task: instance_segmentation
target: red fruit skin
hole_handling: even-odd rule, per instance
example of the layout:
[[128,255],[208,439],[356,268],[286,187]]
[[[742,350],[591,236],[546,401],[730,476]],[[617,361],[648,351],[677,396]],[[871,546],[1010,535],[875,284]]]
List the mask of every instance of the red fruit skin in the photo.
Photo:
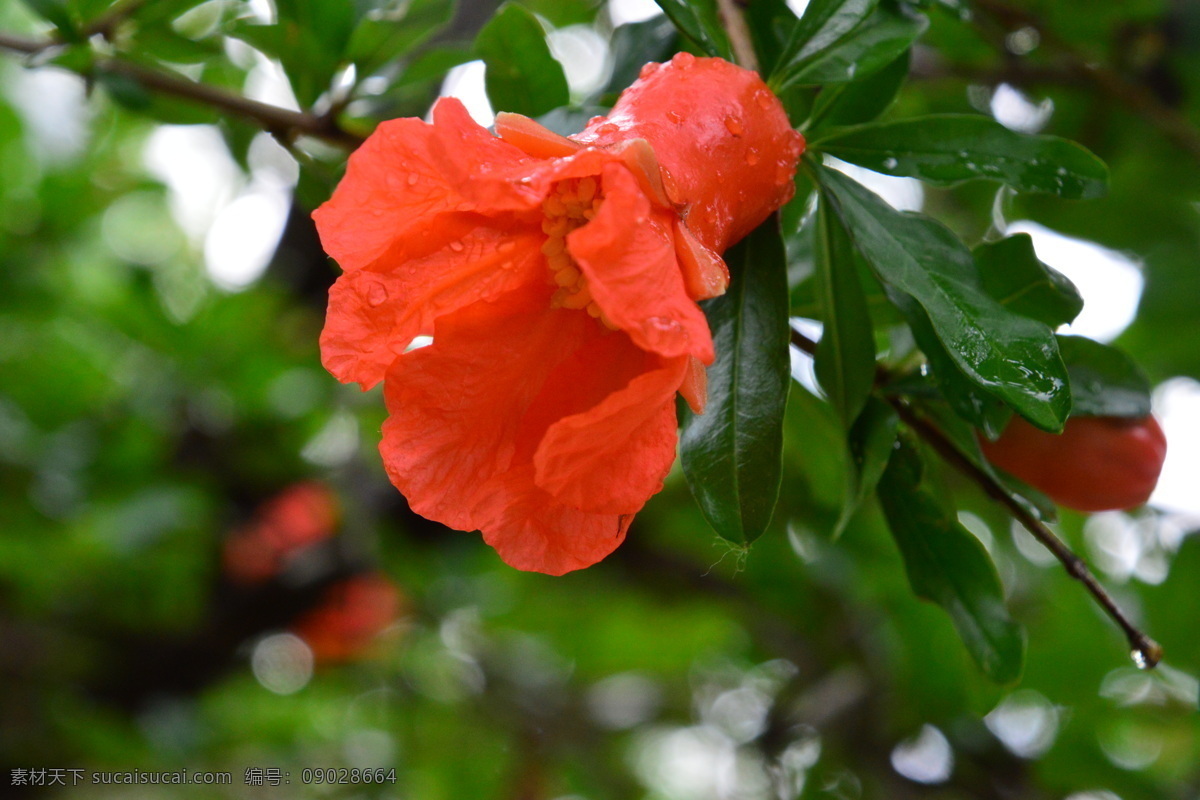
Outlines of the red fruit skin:
[[718,58],[700,58],[681,52],[666,64],[647,63],[637,81],[624,91],[608,116],[592,119],[585,130],[571,139],[600,146],[614,146],[637,137],[649,141],[660,163],[668,196],[679,206],[688,228],[702,244],[719,254],[751,232],[794,194],[793,173],[806,144],[802,135],[792,129],[781,103],[755,73]]
[[1068,420],[1061,435],[1056,435],[1037,429],[1023,419],[1015,417],[996,442],[981,441],[982,450],[991,463],[1043,492],[1060,505],[1080,511],[1091,512],[1134,508],[1146,502],[1156,486],[1166,455],[1166,438],[1156,418],[1149,416],[1141,419],[1102,417],[1073,417]]

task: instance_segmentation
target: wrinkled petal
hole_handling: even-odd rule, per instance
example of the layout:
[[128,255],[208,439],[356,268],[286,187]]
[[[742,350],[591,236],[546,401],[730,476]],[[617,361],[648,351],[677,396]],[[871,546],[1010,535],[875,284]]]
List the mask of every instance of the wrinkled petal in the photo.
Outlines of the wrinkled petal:
[[685,376],[689,358],[679,357],[638,375],[624,387],[582,413],[566,416],[551,425],[542,440],[534,459],[537,483],[565,504],[582,510],[600,513],[632,514],[640,510],[650,496],[660,491],[675,457],[677,424],[674,397]]
[[604,200],[594,220],[567,236],[568,249],[585,276],[592,296],[610,321],[629,334],[640,347],[668,357],[692,355],[709,364],[713,359],[713,344],[704,314],[688,295],[674,248],[669,215],[654,211],[632,175],[622,165],[610,164],[603,169]]
[[503,294],[519,286],[541,281],[545,266],[539,247],[544,238],[539,228],[499,229],[482,225],[478,219],[453,229],[460,234],[441,249],[418,259],[398,260],[393,268],[383,271],[364,269],[343,273],[331,288],[326,323],[320,339],[324,366],[342,382],[359,382],[366,390],[380,381],[390,365],[417,335],[431,335],[436,319],[474,302]]
[[523,415],[537,396],[551,371],[575,350],[594,322],[581,314],[548,309],[549,286],[544,293],[512,293],[492,302],[478,302],[438,321],[434,343],[397,359],[385,381],[385,398],[390,416],[384,425],[381,452],[389,477],[418,514],[466,531],[483,527],[472,511],[480,485],[512,466]]
[[527,464],[496,478],[487,488],[475,513],[489,522],[480,528],[485,542],[494,548],[503,560],[514,568],[557,575],[591,566],[610,554],[624,539],[633,515],[597,514],[583,512],[560,503],[535,485],[533,464]]
[[[350,156],[346,175],[329,200],[313,213],[324,248],[347,271],[367,267],[387,252],[390,262],[425,255],[441,246],[438,235],[444,225],[443,215],[460,210],[464,202],[457,176],[446,168],[438,141],[451,136],[459,150],[459,157],[477,164],[509,164],[525,158],[521,152],[486,134],[499,148],[479,138],[468,141],[457,134],[457,126],[435,127],[413,118],[383,121],[372,136]],[[439,109],[461,107],[461,103],[451,97],[438,102]]]

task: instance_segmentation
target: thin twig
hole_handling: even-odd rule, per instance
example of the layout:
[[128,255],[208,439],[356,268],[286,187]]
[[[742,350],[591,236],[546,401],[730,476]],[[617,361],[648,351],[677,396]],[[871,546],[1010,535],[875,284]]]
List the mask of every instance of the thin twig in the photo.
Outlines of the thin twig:
[[[172,96],[252,121],[267,131],[289,142],[299,135],[311,136],[351,149],[361,145],[363,138],[339,128],[331,119],[305,112],[295,111],[264,103],[199,82],[174,73],[152,69],[113,57],[100,57],[94,63],[93,70],[122,76],[131,79],[150,91]],[[57,42],[31,40],[0,31],[0,48],[30,55],[36,55],[58,46]]]
[[737,61],[741,66],[754,71],[758,71],[758,63],[749,29],[746,23],[743,13],[736,0],[717,0],[718,10],[724,27],[729,36],[732,50]]
[[[886,397],[900,417],[945,460],[983,489],[985,493],[1004,506],[1010,514],[1061,562],[1069,575],[1082,583],[1088,591],[1125,634],[1140,666],[1151,668],[1158,664],[1163,656],[1163,648],[1134,624],[1116,603],[1094,576],[1085,562],[990,475],[965,455],[943,431],[927,419],[919,415],[909,404],[897,397]],[[791,334],[791,343],[811,356],[816,352],[817,342],[793,330]],[[876,376],[886,379],[888,374],[882,367]]]

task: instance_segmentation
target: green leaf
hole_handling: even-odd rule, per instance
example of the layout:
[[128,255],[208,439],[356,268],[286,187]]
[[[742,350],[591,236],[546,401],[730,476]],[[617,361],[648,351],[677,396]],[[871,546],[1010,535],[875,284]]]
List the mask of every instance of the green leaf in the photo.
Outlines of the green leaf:
[[1052,328],[1072,322],[1083,308],[1083,299],[1075,286],[1067,277],[1038,259],[1033,247],[1032,238],[1027,234],[1018,234],[993,243],[981,244],[974,249],[973,253],[984,287],[992,297],[1011,311],[1042,322]]
[[778,62],[790,40],[790,35],[798,23],[798,19],[785,0],[756,0],[745,5],[745,17],[759,62],[759,71],[764,75],[770,75]]
[[817,176],[857,247],[883,283],[913,298],[929,316],[930,323],[958,369],[982,390],[1004,401],[1033,424],[1049,431],[1060,431],[1070,409],[1070,392],[1066,373],[1052,333],[1045,324],[1009,312],[984,291],[970,253],[952,232],[936,221],[920,215],[897,212],[869,190],[837,171],[817,166]]
[[875,373],[875,349],[873,329],[863,289],[859,281],[852,244],[840,220],[823,199],[817,209],[814,256],[816,290],[820,301],[824,329],[814,357],[815,374],[847,430],[852,425],[871,391]]
[[1142,418],[1151,414],[1150,383],[1138,365],[1120,350],[1084,337],[1072,336],[1058,336],[1060,351],[1069,373],[1073,400],[1072,415]]
[[902,556],[911,587],[916,595],[939,605],[946,611],[972,657],[987,677],[998,683],[1011,683],[1019,679],[1023,666],[1025,642],[1024,630],[1010,618],[1004,603],[1003,589],[994,565],[982,544],[945,509],[922,479],[922,464],[916,450],[901,439],[901,447],[894,452],[878,486],[878,497]]
[[357,24],[347,46],[346,58],[357,65],[360,78],[372,74],[389,62],[410,53],[451,22],[454,18],[456,3],[443,0],[414,0],[400,7],[400,11],[376,16],[368,16]]
[[1046,193],[1072,199],[1101,197],[1106,191],[1108,173],[1104,163],[1079,144],[1061,138],[1018,133],[983,115],[943,114],[856,128],[833,134],[813,143],[814,147],[839,158],[886,174],[913,177],[941,186],[978,178],[1000,181],[1020,191]]
[[747,545],[764,531],[771,518],[780,488],[783,422],[790,379],[789,330],[784,253],[776,218],[771,218],[725,255],[733,277],[727,294],[704,303],[716,347],[717,361],[708,368],[708,407],[703,415],[686,414],[681,437],[681,462],[690,487],[706,519],[724,539]]
[[409,63],[396,81],[396,85],[402,85],[443,78],[450,69],[475,59],[474,51],[457,47],[429,48]]
[[887,402],[876,398],[868,398],[864,408],[849,432],[848,443],[853,469],[846,472],[849,484],[841,514],[835,525],[832,535],[835,539],[841,535],[857,511],[876,488],[890,459],[896,439],[899,421],[896,413]]
[[493,108],[532,116],[542,114],[569,101],[569,89],[562,67],[551,53],[542,26],[530,12],[518,5],[506,3],[479,32],[474,43],[475,50],[486,64],[486,90]]
[[80,38],[77,34],[77,27],[71,14],[67,0],[24,0],[25,4],[35,13],[53,25],[67,40],[75,40]]
[[903,314],[917,344],[925,355],[937,390],[960,418],[969,422],[990,437],[998,436],[1011,418],[1012,412],[1005,404],[971,380],[958,365],[938,336],[926,312],[913,297],[890,288],[888,293],[892,302]]
[[772,81],[777,93],[793,85],[819,85],[848,82],[864,78],[892,63],[910,48],[912,44],[929,26],[926,16],[878,8],[863,23],[834,45],[816,53],[809,59],[789,68]]
[[620,25],[613,33],[611,39],[611,49],[613,65],[611,77],[601,95],[616,95],[637,80],[642,67],[649,62],[660,62],[670,58],[676,47],[676,29],[668,17],[656,16],[650,19],[635,23]]
[[831,46],[862,23],[876,7],[878,0],[811,0],[794,28],[770,78],[770,83],[778,91],[792,83],[791,77],[798,73],[819,54]]
[[680,32],[697,44],[708,55],[734,60],[729,38],[721,21],[715,0],[655,0]]
[[1057,519],[1057,505],[1044,494],[1013,477],[996,470],[984,456],[976,429],[942,403],[922,401],[917,406],[917,412],[940,430],[969,462],[993,480],[1011,498],[1039,519],[1054,523]]
[[909,71],[909,55],[907,51],[897,59],[877,72],[861,80],[823,88],[814,105],[810,125],[813,132],[833,127],[859,124],[869,122],[884,112],[893,102]]

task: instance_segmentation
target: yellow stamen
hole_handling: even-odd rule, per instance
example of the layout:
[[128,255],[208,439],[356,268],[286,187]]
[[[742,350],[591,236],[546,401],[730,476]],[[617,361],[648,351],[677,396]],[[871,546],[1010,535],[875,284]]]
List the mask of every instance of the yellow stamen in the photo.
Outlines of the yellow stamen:
[[594,218],[603,199],[598,179],[589,177],[559,181],[542,204],[544,217],[541,227],[547,238],[541,249],[545,255],[551,284],[559,287],[551,299],[551,307],[585,311],[590,316],[597,319],[609,329],[615,330],[616,326],[607,318],[592,297],[585,277],[569,253],[566,242],[568,235]]

